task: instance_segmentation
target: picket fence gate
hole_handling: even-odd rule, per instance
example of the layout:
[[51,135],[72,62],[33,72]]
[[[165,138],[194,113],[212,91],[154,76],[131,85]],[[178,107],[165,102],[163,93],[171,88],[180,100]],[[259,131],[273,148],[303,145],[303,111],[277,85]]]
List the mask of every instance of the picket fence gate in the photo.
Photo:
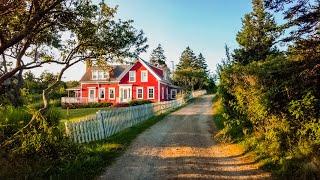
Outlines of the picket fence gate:
[[140,123],[156,115],[162,114],[168,112],[177,108],[185,104],[189,99],[200,96],[206,94],[206,91],[197,91],[192,93],[191,93],[189,97],[184,99],[183,98],[171,101],[167,101],[149,104],[147,104],[122,108],[113,108],[106,110],[101,110],[96,113],[96,115],[89,116],[77,122],[66,122],[65,124],[66,132],[67,136],[71,138],[74,142],[81,143],[89,142],[99,140],[105,139],[110,136],[125,129]]

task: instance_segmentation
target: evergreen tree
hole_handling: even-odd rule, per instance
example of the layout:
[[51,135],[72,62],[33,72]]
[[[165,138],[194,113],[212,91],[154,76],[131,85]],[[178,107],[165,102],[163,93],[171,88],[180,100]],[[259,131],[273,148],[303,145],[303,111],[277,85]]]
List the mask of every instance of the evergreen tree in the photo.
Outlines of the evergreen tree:
[[166,57],[165,57],[163,48],[162,48],[161,44],[158,44],[158,47],[153,50],[151,54],[150,61],[151,64],[157,67],[164,67],[168,66],[166,64]]
[[177,70],[187,69],[188,68],[189,68],[196,64],[195,63],[196,57],[194,53],[190,48],[191,47],[187,47],[182,53],[178,64],[177,66]]
[[318,0],[291,1],[285,0],[265,0],[266,4],[268,8],[277,12],[282,11],[284,15],[285,24],[282,27],[289,30],[290,33],[287,33],[287,36],[282,39],[283,42],[290,42],[292,43],[289,49],[289,53],[292,59],[301,60],[316,60],[320,59],[320,1]]
[[208,72],[208,66],[205,59],[202,54],[201,52],[196,59],[196,65],[197,63],[196,67],[202,70],[203,70],[203,72],[207,74]]
[[280,34],[274,19],[271,14],[266,11],[265,6],[263,0],[253,0],[252,2],[253,8],[253,12],[246,14],[242,20],[243,27],[240,32],[238,32],[236,39],[240,46],[240,48],[235,50],[233,57],[236,62],[243,64],[247,64],[253,61],[265,60],[268,55],[276,51],[273,47],[275,41],[280,35]]
[[194,53],[188,46],[182,53],[176,70],[174,73],[174,82],[178,85],[188,90],[201,89],[205,87],[209,87],[210,82],[208,66],[205,60],[205,59],[201,53],[200,53],[197,58]]

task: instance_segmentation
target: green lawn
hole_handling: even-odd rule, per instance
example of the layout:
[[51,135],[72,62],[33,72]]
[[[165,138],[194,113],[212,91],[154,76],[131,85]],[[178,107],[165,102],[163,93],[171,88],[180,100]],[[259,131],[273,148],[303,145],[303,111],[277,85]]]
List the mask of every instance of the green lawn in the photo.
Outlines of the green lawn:
[[102,110],[109,109],[107,108],[88,108],[72,109],[66,110],[68,109],[62,109],[61,107],[57,107],[57,111],[58,109],[61,113],[61,118],[63,122],[67,120],[70,121],[72,121],[80,119],[85,117],[89,115],[94,115],[97,111]]

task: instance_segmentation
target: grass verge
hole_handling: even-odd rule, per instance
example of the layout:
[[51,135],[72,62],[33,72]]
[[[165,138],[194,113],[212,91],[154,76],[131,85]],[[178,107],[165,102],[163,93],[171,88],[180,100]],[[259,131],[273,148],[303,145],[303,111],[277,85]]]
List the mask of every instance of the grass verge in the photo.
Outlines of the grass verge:
[[220,130],[224,128],[223,117],[223,113],[224,111],[222,102],[221,98],[217,95],[216,94],[213,98],[213,107],[212,105],[213,111],[213,119],[215,124],[219,131]]
[[79,179],[91,179],[100,174],[104,171],[106,167],[112,163],[116,158],[123,154],[135,138],[141,133],[161,120],[166,116],[172,112],[184,107],[184,105],[174,110],[151,118],[139,124],[126,129],[112,136],[105,140],[82,144],[83,152],[80,153],[74,161],[59,165],[61,166],[54,169],[61,169],[57,172],[50,172],[51,176],[55,179],[66,178]]
[[18,155],[12,157],[7,154],[3,154],[0,148],[0,179],[92,179],[104,172],[105,168],[109,165],[118,157],[122,155],[136,137],[141,133],[164,118],[168,114],[179,109],[179,108],[174,110],[151,118],[139,124],[124,130],[104,140],[81,144],[76,144],[66,140],[59,142],[51,147],[39,147],[53,152],[44,152],[44,154],[31,154],[22,156]]

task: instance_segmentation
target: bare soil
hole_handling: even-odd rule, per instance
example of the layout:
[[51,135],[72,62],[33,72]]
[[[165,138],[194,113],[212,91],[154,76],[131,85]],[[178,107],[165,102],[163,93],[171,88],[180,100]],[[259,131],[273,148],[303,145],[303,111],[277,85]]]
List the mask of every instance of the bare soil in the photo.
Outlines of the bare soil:
[[130,179],[271,179],[271,174],[259,169],[259,163],[255,162],[253,155],[245,154],[244,150],[241,146],[234,144],[225,144],[216,142],[213,137],[215,130],[212,117],[212,96],[208,95],[202,97],[185,107],[167,116],[161,121],[137,137],[124,155],[118,158],[105,172],[99,179],[119,179],[123,180]]

